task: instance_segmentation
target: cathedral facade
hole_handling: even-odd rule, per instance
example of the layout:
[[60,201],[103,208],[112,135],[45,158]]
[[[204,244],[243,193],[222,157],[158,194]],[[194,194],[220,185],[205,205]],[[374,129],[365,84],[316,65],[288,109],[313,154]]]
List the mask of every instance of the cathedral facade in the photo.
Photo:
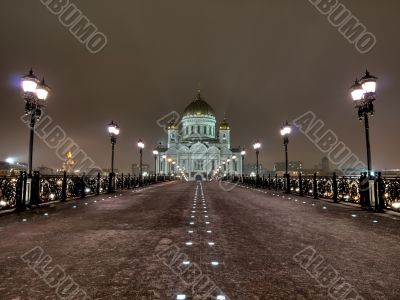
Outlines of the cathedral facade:
[[237,148],[231,148],[231,130],[229,125],[225,118],[218,126],[214,110],[202,97],[199,90],[194,100],[186,107],[180,121],[176,120],[170,122],[168,126],[168,143],[166,147],[161,145],[157,148],[158,154],[156,164],[158,174],[174,174],[183,176],[188,180],[210,180],[213,176],[234,175],[240,175],[242,171],[241,149]]

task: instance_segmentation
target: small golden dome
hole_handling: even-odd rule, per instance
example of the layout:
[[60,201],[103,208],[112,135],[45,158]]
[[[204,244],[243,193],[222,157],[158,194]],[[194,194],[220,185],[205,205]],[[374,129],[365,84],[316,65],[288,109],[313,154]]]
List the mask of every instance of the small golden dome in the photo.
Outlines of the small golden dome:
[[219,128],[223,130],[229,130],[230,128],[229,124],[225,118],[224,119],[220,124]]

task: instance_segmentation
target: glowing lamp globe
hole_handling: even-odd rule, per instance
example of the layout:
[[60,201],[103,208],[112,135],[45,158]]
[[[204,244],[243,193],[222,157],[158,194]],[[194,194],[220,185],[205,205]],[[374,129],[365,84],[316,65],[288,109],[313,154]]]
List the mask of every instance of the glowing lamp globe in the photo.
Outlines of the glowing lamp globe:
[[351,88],[351,94],[353,101],[359,101],[363,100],[364,96],[364,90],[362,86],[358,80],[356,80],[354,84]]
[[23,92],[28,93],[33,93],[35,92],[39,82],[38,78],[34,75],[32,68],[28,74],[22,77],[21,85],[22,85]]
[[46,100],[48,96],[50,89],[46,84],[44,78],[43,78],[41,82],[37,85],[36,90],[36,94],[38,99],[41,100]]
[[361,78],[360,82],[363,90],[365,94],[374,93],[376,92],[377,83],[377,80],[378,78],[370,74],[368,70],[367,69],[365,76]]

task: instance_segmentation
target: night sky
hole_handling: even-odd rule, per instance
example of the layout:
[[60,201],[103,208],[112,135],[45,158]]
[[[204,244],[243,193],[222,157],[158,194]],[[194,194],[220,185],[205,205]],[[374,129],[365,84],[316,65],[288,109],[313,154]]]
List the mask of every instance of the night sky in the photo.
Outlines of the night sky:
[[[1,0],[0,5],[0,98],[1,104],[0,161],[10,156],[27,162],[28,142],[28,128],[19,119],[25,108],[19,89],[19,77],[33,67],[38,76],[44,75],[52,90],[46,112],[100,166],[108,168],[111,148],[106,126],[112,119],[119,123],[122,132],[116,147],[116,167],[122,171],[130,171],[130,164],[138,161],[137,141],[141,137],[146,144],[144,162],[153,162],[151,151],[161,140],[166,141],[166,135],[155,121],[173,110],[181,113],[195,96],[199,81],[204,98],[214,108],[220,123],[225,111],[232,130],[232,146],[241,146],[251,151],[251,143],[257,138],[262,141],[261,162],[270,169],[275,161],[283,161],[284,155],[279,129],[284,120],[292,120],[311,109],[359,158],[365,158],[365,139],[363,125],[359,121],[348,91],[356,76],[361,76],[367,67],[375,75],[379,77],[375,116],[371,120],[371,140],[373,169],[400,168],[398,129],[400,105],[398,95],[400,72],[398,61],[400,50],[400,2],[396,0],[373,1],[367,0],[341,1],[377,38],[377,45],[369,54],[360,54],[308,0],[205,0],[121,1],[99,0],[71,1],[108,37],[108,44],[100,53],[92,54],[77,40],[39,0]],[[314,167],[324,155],[303,135],[297,131],[290,137],[289,160],[303,160],[306,167]],[[62,162],[43,142],[35,138],[34,166],[44,165],[55,168],[61,167]],[[254,152],[250,151],[247,161],[255,161]]]

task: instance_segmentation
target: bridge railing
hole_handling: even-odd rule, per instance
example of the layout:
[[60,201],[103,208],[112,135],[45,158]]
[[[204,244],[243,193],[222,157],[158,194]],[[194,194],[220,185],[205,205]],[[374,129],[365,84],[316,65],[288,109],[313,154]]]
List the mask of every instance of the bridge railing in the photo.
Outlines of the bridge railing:
[[146,176],[141,179],[135,176],[120,174],[116,175],[111,173],[109,176],[93,175],[68,175],[65,173],[62,175],[42,175],[38,172],[34,172],[32,178],[28,178],[26,172],[21,172],[20,176],[8,176],[0,177],[0,211],[15,209],[19,211],[23,210],[28,206],[31,208],[37,207],[43,204],[55,201],[66,201],[70,199],[82,198],[97,195],[141,187],[162,182],[174,180],[174,176],[162,175],[158,175]]
[[[301,196],[312,197],[316,199],[320,198],[331,199],[336,202],[341,201],[350,202],[360,204],[361,197],[370,197],[364,193],[369,193],[367,181],[367,189],[358,176],[337,176],[334,174],[331,176],[317,176],[317,173],[312,176],[300,176],[290,177],[290,185],[289,189],[290,193]],[[383,177],[380,179],[374,178],[374,189],[375,197],[383,200],[385,209],[386,208],[400,211],[400,177]],[[286,185],[287,179],[283,176],[261,176],[258,180],[254,177],[245,176],[241,177],[233,177],[229,179],[235,182],[240,182],[245,185],[266,189],[287,192]]]

